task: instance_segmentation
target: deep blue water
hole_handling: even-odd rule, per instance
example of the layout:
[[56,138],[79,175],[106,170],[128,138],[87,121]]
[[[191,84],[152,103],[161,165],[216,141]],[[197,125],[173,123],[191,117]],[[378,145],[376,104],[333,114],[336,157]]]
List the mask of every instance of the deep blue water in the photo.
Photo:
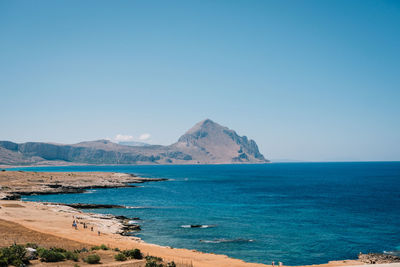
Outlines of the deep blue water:
[[[111,209],[94,211],[141,218],[142,231],[137,235],[147,242],[175,247],[180,247],[223,254],[248,261],[268,263],[279,260],[288,265],[294,265],[324,263],[331,260],[355,258],[359,252],[379,252],[400,250],[400,162],[370,162],[366,163],[280,163],[260,165],[207,165],[185,166],[103,166],[49,167],[33,168],[37,171],[105,171],[133,173],[145,177],[159,177],[172,179],[172,181],[147,183],[138,188],[98,189],[88,194],[77,194],[30,196],[27,200],[77,203],[120,204],[139,208],[131,209]],[[212,228],[184,228],[180,226],[190,224],[216,225]],[[218,242],[222,240],[235,242]]]

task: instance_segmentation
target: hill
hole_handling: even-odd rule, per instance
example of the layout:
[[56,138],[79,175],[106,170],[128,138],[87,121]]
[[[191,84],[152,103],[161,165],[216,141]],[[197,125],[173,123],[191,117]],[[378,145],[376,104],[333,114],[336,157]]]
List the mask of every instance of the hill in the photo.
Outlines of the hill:
[[264,163],[268,162],[259,151],[256,143],[245,136],[239,136],[236,132],[207,119],[198,123],[179,138],[177,142],[169,146],[153,145],[139,146],[125,145],[114,143],[108,140],[101,140],[85,142],[70,145],[38,142],[30,142],[18,144],[10,141],[0,141],[0,164],[7,165],[21,165],[48,164],[52,162],[63,162],[67,164],[72,164],[76,163],[83,164],[218,164],[241,163]]

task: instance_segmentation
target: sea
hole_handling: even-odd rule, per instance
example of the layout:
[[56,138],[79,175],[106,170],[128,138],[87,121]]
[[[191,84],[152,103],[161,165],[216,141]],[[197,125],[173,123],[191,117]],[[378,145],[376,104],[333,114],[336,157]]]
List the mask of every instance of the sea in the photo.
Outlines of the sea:
[[[126,205],[127,209],[84,210],[90,212],[138,217],[142,230],[135,235],[147,242],[177,248],[195,249],[199,251],[223,254],[250,262],[264,263],[281,262],[285,265],[300,265],[325,263],[332,260],[356,259],[359,252],[365,253],[372,252],[400,254],[400,162],[348,162],[344,163],[277,163],[253,165],[206,165],[84,166],[18,168],[21,170],[67,172],[99,171],[131,173],[142,177],[167,178],[169,181],[145,183],[133,188],[103,189],[94,189],[82,194],[36,195],[24,197],[23,200],[68,203],[89,203]],[[191,224],[202,227],[191,228]]]

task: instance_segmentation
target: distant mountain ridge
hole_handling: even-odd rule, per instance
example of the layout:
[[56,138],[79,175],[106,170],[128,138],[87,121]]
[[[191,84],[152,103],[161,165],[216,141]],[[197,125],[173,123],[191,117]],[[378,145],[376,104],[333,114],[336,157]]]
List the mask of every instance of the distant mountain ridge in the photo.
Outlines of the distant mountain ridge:
[[268,162],[259,151],[256,143],[245,136],[240,136],[234,131],[218,124],[209,119],[207,119],[198,123],[179,138],[177,142],[169,146],[153,145],[142,145],[138,146],[126,145],[114,143],[108,140],[101,140],[85,142],[69,145],[38,142],[30,142],[19,144],[8,141],[0,141],[0,164],[9,165],[21,165],[44,164],[54,162],[64,162],[67,164],[79,163],[80,164],[218,164],[241,163],[266,163]]

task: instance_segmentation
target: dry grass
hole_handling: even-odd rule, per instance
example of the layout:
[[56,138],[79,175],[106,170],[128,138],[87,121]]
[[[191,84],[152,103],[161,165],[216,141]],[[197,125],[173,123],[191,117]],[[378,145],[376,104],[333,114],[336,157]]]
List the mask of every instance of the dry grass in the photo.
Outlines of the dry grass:
[[27,228],[16,223],[11,222],[0,219],[0,247],[10,246],[15,243],[19,244],[34,243],[38,244],[40,246],[48,248],[53,247],[62,247],[69,250],[80,249],[84,247],[90,247],[90,245],[55,236],[34,231]]

